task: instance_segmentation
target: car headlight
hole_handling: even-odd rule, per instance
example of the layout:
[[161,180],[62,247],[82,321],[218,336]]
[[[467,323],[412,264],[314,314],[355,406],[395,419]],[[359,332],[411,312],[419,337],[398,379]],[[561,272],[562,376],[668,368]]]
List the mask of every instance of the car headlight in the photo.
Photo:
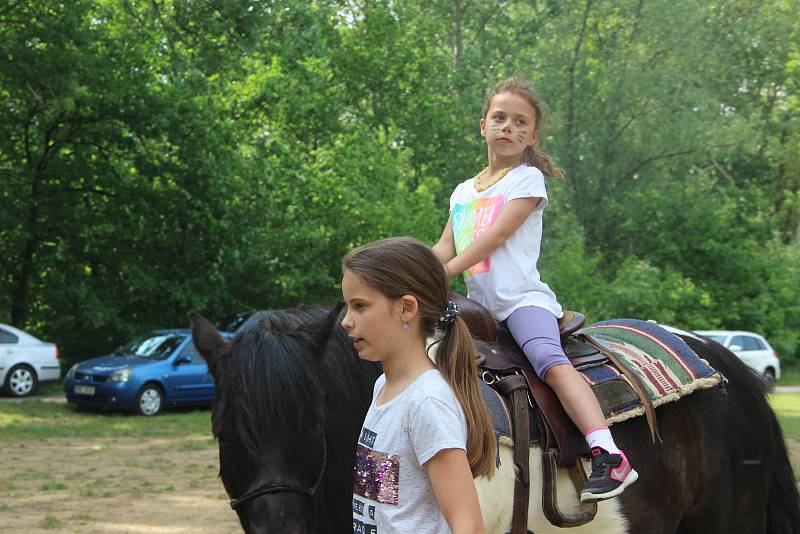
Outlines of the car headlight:
[[66,378],[70,378],[70,379],[74,378],[76,370],[78,366],[78,364],[74,364],[68,371],[66,374]]
[[127,382],[131,378],[132,372],[130,368],[124,368],[114,372],[111,376],[110,379],[111,382]]

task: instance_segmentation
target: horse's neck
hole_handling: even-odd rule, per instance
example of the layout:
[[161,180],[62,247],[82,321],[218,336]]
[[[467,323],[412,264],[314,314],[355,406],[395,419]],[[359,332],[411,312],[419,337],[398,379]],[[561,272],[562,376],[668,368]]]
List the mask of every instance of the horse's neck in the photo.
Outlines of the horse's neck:
[[342,344],[330,351],[321,370],[320,380],[326,391],[326,397],[329,409],[328,414],[339,420],[351,420],[360,427],[372,397],[373,388],[375,381],[382,371],[380,364],[363,360],[354,355],[349,346]]

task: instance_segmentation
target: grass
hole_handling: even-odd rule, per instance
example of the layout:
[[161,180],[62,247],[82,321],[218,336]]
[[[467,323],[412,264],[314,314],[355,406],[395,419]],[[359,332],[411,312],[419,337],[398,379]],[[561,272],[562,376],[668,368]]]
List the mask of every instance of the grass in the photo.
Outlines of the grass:
[[36,395],[47,396],[64,396],[64,388],[63,383],[59,380],[60,381],[45,384],[41,385]]
[[781,377],[777,384],[777,385],[782,386],[800,386],[800,365],[795,365],[789,366],[782,367],[781,372]]
[[50,481],[45,482],[39,486],[39,491],[57,491],[69,489],[67,485],[60,482],[50,480]]
[[[210,411],[206,409],[185,410],[165,413],[155,417],[145,417],[122,413],[88,412],[77,412],[72,406],[65,403],[43,402],[37,399],[31,399],[16,403],[0,403],[0,435],[3,440],[36,439],[72,437],[84,438],[89,437],[138,437],[147,438],[180,436],[189,438],[204,437],[211,439]],[[192,445],[186,445],[184,448],[191,449]]]
[[[110,438],[127,437],[153,438],[158,437],[180,437],[187,438],[181,445],[181,449],[189,451],[205,447],[197,439],[212,441],[210,426],[210,411],[201,409],[170,412],[154,417],[146,417],[115,413],[78,412],[69,404],[43,402],[34,398],[17,403],[0,403],[0,442],[11,442],[16,447],[25,447],[24,443],[13,442],[22,439],[44,439],[54,437],[106,437]],[[800,442],[800,394],[774,394],[769,397],[771,405],[776,412],[786,437]],[[781,381],[781,385],[791,385],[791,379],[800,386],[800,368],[792,367]],[[43,473],[33,472],[17,474],[14,478],[21,479],[26,477],[45,478]],[[10,491],[15,487],[12,480],[5,479],[0,486],[1,490]],[[67,475],[66,480],[83,477],[78,472]],[[62,490],[56,482],[43,490]]]
[[86,512],[81,512],[76,515],[73,516],[73,519],[80,521],[86,522],[94,520],[95,518],[88,513]]
[[798,441],[800,441],[800,394],[774,394],[769,397],[770,404],[775,411],[777,415],[784,433],[785,437]]
[[56,529],[61,527],[61,523],[55,516],[47,515],[42,522],[42,528],[47,529]]

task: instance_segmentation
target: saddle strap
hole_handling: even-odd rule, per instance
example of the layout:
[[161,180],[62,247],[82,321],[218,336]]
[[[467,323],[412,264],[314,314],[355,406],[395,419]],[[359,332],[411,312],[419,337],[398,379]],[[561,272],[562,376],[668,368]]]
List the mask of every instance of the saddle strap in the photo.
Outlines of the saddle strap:
[[546,431],[542,445],[543,450],[557,449],[557,459],[560,467],[568,468],[574,465],[577,457],[588,452],[585,438],[566,413],[560,401],[551,388],[541,381],[535,373],[528,369],[521,370],[527,381],[534,399],[539,408],[539,414],[545,422]]
[[[597,513],[597,502],[580,503],[580,511],[571,515],[565,515],[560,509],[558,505],[557,476],[557,465],[556,452],[551,448],[542,453],[543,481],[543,512],[548,521],[553,525],[560,528],[568,528],[580,526],[591,521]],[[587,479],[579,457],[569,469],[570,478],[578,493],[580,493]]]
[[512,534],[528,534],[527,524],[530,486],[529,481],[530,472],[529,463],[529,410],[526,379],[522,375],[512,374],[503,378],[494,385],[499,392],[511,400],[514,444],[513,458],[517,471],[515,479],[514,496],[512,518]]
[[638,376],[637,376],[624,365],[620,361],[616,354],[604,344],[588,335],[582,334],[583,340],[588,344],[593,347],[606,356],[629,381],[633,389],[639,398],[644,409],[648,425],[650,430],[652,442],[656,444],[656,441],[663,443],[663,441],[658,430],[657,420],[654,407],[651,400]]

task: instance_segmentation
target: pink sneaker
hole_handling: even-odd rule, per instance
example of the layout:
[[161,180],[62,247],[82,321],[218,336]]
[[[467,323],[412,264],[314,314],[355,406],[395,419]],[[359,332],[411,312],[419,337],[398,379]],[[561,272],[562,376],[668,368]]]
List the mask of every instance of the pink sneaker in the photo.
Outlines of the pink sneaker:
[[604,500],[617,496],[638,479],[638,474],[631,466],[623,452],[616,454],[611,454],[599,447],[593,447],[591,451],[592,472],[581,493],[581,502]]

